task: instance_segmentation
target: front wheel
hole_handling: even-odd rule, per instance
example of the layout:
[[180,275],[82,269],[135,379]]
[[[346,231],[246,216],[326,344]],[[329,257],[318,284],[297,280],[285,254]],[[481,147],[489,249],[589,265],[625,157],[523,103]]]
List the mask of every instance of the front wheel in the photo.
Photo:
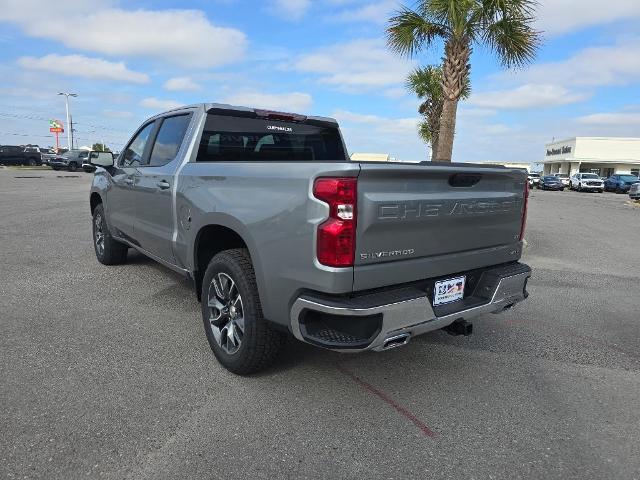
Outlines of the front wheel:
[[68,168],[70,172],[75,172],[77,169],[77,164],[74,162],[70,162]]
[[201,305],[205,332],[211,349],[218,360],[227,370],[240,375],[246,375],[265,369],[273,363],[285,343],[286,335],[273,329],[264,318],[258,293],[254,270],[247,249],[233,249],[220,252],[212,258],[205,273],[202,284]]
[[95,253],[99,262],[105,265],[112,265],[121,264],[125,262],[127,258],[128,247],[114,239],[111,235],[107,225],[102,204],[100,204],[94,209],[93,216],[93,236]]
[[604,190],[600,189],[599,188],[598,193],[603,193],[603,191]]

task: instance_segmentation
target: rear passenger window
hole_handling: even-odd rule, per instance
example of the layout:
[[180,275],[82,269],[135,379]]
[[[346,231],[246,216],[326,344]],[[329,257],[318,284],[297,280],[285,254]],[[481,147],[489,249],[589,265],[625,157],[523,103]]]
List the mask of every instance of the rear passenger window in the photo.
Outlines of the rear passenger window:
[[175,159],[183,140],[191,118],[191,113],[190,114],[175,116],[164,118],[155,140],[149,162],[149,166],[161,166],[166,164]]

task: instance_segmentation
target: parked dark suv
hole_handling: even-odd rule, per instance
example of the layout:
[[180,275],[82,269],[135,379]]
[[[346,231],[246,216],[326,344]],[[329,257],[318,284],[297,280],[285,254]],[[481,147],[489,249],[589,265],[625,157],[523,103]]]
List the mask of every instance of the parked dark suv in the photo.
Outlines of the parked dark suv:
[[615,174],[607,178],[604,182],[604,187],[605,191],[614,191],[617,193],[624,193],[628,192],[633,184],[640,181],[639,177],[629,174]]

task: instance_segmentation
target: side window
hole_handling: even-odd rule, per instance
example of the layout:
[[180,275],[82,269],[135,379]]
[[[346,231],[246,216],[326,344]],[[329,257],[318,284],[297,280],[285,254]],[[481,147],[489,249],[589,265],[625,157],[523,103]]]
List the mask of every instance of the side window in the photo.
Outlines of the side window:
[[133,167],[141,165],[142,159],[149,136],[151,134],[155,122],[151,122],[144,127],[128,145],[121,156],[122,160],[121,165],[123,167]]
[[168,117],[164,118],[155,140],[149,162],[149,166],[163,166],[175,159],[183,140],[191,118],[191,114]]

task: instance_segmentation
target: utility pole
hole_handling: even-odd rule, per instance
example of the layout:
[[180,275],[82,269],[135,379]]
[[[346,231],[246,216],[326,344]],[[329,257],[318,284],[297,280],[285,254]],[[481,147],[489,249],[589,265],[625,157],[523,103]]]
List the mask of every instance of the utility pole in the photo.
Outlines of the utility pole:
[[73,134],[70,114],[69,107],[69,97],[77,97],[78,95],[74,93],[61,92],[57,95],[65,95],[66,117],[67,123],[66,128],[67,126],[67,132],[68,148],[69,150],[73,149]]

